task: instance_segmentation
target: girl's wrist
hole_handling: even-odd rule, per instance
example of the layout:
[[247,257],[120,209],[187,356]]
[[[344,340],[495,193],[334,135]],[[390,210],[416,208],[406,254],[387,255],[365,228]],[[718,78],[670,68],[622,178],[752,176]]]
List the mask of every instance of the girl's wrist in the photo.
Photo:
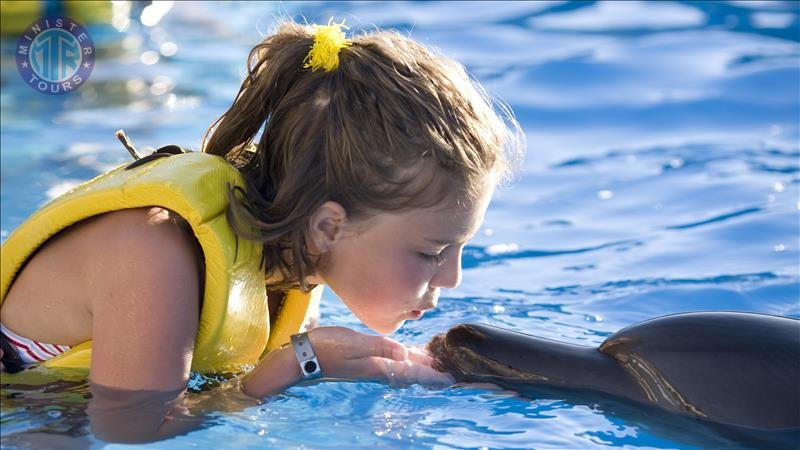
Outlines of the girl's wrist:
[[242,391],[252,397],[259,398],[278,393],[302,381],[302,377],[293,348],[289,345],[274,350],[266,355],[259,363],[257,367],[247,374],[242,381]]

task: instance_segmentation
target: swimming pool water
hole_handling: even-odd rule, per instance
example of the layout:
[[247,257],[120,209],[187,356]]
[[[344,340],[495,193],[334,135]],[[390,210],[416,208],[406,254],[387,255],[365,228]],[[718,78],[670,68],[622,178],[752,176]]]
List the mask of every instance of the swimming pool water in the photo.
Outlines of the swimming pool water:
[[[122,127],[140,148],[176,143],[196,149],[207,126],[228,107],[239,86],[247,53],[281,14],[319,23],[345,18],[352,32],[377,26],[398,29],[464,63],[486,88],[510,104],[527,134],[528,150],[515,183],[498,191],[479,234],[465,251],[463,285],[444,294],[437,309],[420,321],[408,323],[394,336],[405,343],[423,345],[433,335],[461,322],[484,322],[575,344],[596,345],[621,327],[662,314],[713,309],[751,311],[800,317],[800,147],[798,143],[800,115],[800,25],[798,2],[546,2],[520,3],[335,3],[175,4],[153,28],[134,21],[124,32],[97,29],[93,38],[100,51],[94,73],[78,93],[62,96],[41,95],[23,84],[13,64],[14,39],[2,38],[2,109],[0,161],[0,234],[3,238],[41,204],[70,187],[130,158],[113,136]],[[525,399],[484,385],[440,389],[392,387],[369,383],[334,383],[294,388],[257,406],[214,395],[208,379],[194,377],[201,409],[211,417],[206,428],[146,448],[418,448],[590,448],[613,447],[684,448],[738,446],[726,436],[682,422],[669,424],[591,404],[575,404],[560,398]],[[47,391],[4,391],[0,438],[3,448],[56,447],[118,448],[92,437],[85,414],[87,386],[51,385]],[[329,291],[322,305],[323,323],[364,329]]]

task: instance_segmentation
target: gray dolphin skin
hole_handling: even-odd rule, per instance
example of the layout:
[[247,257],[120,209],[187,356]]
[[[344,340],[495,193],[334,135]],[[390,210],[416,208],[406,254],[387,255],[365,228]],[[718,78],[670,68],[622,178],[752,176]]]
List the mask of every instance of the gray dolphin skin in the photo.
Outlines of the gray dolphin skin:
[[625,328],[606,339],[599,347],[579,346],[536,337],[487,325],[471,324],[459,325],[433,338],[427,346],[441,370],[449,371],[459,381],[494,383],[502,387],[522,392],[540,389],[562,389],[596,393],[642,404],[708,422],[756,430],[800,430],[800,320],[770,315],[733,312],[703,312],[664,316]]

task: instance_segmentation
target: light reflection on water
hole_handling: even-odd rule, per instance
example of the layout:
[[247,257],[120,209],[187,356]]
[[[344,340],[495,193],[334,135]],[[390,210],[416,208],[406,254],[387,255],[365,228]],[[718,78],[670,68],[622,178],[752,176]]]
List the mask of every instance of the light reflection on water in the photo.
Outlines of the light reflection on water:
[[[461,61],[493,92],[512,105],[528,136],[529,150],[514,186],[498,192],[481,231],[465,252],[463,286],[446,293],[438,308],[419,322],[408,323],[396,336],[404,342],[422,345],[435,333],[462,322],[484,322],[574,343],[596,345],[620,327],[662,314],[709,309],[744,310],[800,317],[798,273],[798,216],[800,193],[798,7],[792,2],[634,2],[600,3],[554,1],[523,3],[387,3],[176,4],[153,28],[132,22],[126,32],[97,31],[98,63],[89,81],[75,96],[42,96],[21,83],[11,58],[13,43],[3,38],[2,141],[0,238],[4,238],[36,207],[70,186],[129,159],[112,134],[122,127],[141,149],[176,143],[197,149],[206,127],[227,108],[238,88],[248,50],[268,31],[275,15],[287,15],[322,23],[333,15],[356,30],[395,27]],[[259,406],[232,412],[219,409],[208,428],[148,448],[287,446],[389,447],[551,447],[582,448],[642,446],[661,448],[732,445],[722,437],[710,435],[687,441],[679,427],[665,428],[559,398],[522,399],[512,393],[484,388],[391,388],[369,383],[341,383],[294,389]],[[88,434],[82,408],[86,385],[3,401],[3,445],[31,446],[46,431],[50,443],[104,446]],[[328,291],[323,306],[324,322],[365,330]]]

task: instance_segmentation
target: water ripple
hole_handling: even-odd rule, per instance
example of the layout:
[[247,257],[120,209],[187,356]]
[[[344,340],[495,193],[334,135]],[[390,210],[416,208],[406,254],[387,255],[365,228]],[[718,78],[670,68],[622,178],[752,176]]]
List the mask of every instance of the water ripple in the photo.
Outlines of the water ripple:
[[664,228],[670,230],[686,229],[693,228],[713,223],[722,222],[730,219],[755,213],[765,210],[765,208],[757,207],[751,207],[720,215],[704,220],[692,223],[668,226]]
[[[177,143],[197,149],[206,127],[228,108],[238,89],[248,50],[270,29],[276,15],[322,23],[346,17],[352,33],[392,26],[460,62],[492,93],[509,102],[527,133],[530,147],[519,178],[512,189],[498,191],[485,220],[492,233],[480,234],[464,253],[465,278],[460,288],[443,292],[439,307],[420,321],[408,322],[394,337],[408,344],[423,345],[431,336],[461,322],[485,322],[565,342],[594,346],[623,326],[664,314],[703,309],[745,310],[800,317],[797,220],[800,179],[798,101],[800,42],[798,2],[496,2],[464,6],[448,2],[321,2],[243,3],[177,2],[157,27],[135,27],[111,37],[98,55],[97,69],[78,96],[41,96],[23,84],[11,62],[15,43],[4,37],[0,171],[0,240],[67,182],[87,179],[128,158],[112,135],[123,126],[139,148]],[[735,444],[721,439],[687,444],[683,437],[692,426],[657,429],[643,419],[641,410],[624,420],[613,411],[556,398],[522,399],[514,393],[474,386],[440,390],[420,387],[392,388],[372,383],[333,383],[294,388],[255,407],[213,408],[207,429],[145,446],[154,449],[195,448],[566,448],[716,448]],[[26,393],[23,400],[3,394],[1,446],[34,448],[103,446],[88,431],[84,392],[53,386],[49,392]],[[323,323],[369,332],[328,289],[322,305]],[[192,375],[190,396],[218,395],[227,378]],[[170,41],[177,51],[148,66],[141,59]]]
[[506,244],[500,249],[509,249],[506,251],[497,251],[498,247],[486,246],[468,246],[464,248],[462,266],[464,269],[473,268],[484,264],[507,260],[530,258],[537,258],[563,255],[587,253],[599,250],[611,248],[615,248],[619,250],[626,250],[633,246],[643,245],[644,243],[639,240],[622,240],[593,246],[574,249],[550,250],[512,250],[517,248],[511,244]]

